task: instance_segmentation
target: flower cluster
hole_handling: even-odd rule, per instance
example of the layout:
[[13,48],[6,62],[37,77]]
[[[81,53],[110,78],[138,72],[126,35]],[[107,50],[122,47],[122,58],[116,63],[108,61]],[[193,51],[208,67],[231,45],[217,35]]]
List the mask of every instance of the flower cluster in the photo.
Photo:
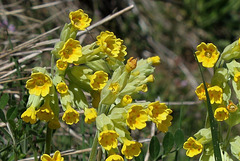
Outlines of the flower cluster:
[[[96,41],[91,44],[85,46],[81,46],[80,42],[76,40],[77,30],[83,30],[90,25],[91,19],[81,10],[70,12],[69,16],[71,23],[65,25],[61,33],[59,42],[55,44],[52,54],[56,58],[54,71],[53,69],[50,75],[45,68],[35,67],[32,72],[31,79],[27,81],[26,87],[30,94],[27,106],[29,107],[21,116],[24,121],[33,124],[39,120],[47,122],[49,128],[55,129],[60,127],[58,118],[60,110],[65,111],[61,119],[67,124],[71,125],[79,122],[79,114],[77,110],[83,110],[85,117],[84,122],[90,124],[96,121],[98,142],[108,154],[107,160],[124,160],[119,154],[117,144],[122,143],[123,144],[121,152],[128,160],[140,154],[142,145],[131,137],[129,130],[141,129],[146,128],[146,121],[153,121],[156,125],[159,131],[167,132],[173,118],[171,115],[172,111],[164,103],[156,102],[146,102],[142,103],[134,102],[134,95],[143,92],[148,92],[147,83],[155,81],[153,74],[156,65],[160,64],[160,58],[156,56],[145,59],[136,60],[137,58],[130,57],[125,64],[126,48],[121,39],[116,37],[113,32],[106,31],[102,32],[96,37]],[[84,93],[89,93],[92,99],[87,99]],[[59,108],[58,102],[60,102],[62,109]]]
[[[240,123],[240,111],[238,107],[237,103],[240,99],[240,65],[237,61],[240,57],[240,39],[227,46],[221,54],[217,49],[217,47],[211,43],[207,44],[203,42],[197,46],[197,50],[195,53],[198,60],[202,65],[204,67],[209,68],[213,67],[214,73],[213,77],[211,79],[211,83],[202,83],[196,88],[195,92],[199,99],[200,100],[206,101],[209,99],[212,109],[215,120],[219,122],[218,126],[222,126],[220,123],[224,121],[227,123],[229,129],[227,137],[220,143],[220,150],[222,154],[222,158],[229,159],[231,160],[226,150],[227,149],[231,148],[232,153],[236,158],[240,159],[239,155],[240,153],[240,148],[236,148],[236,142],[239,142],[239,137],[235,137],[235,139],[231,139],[229,134],[232,127]],[[195,135],[196,140],[191,136],[185,143],[183,147],[187,150],[186,155],[192,157],[198,154],[203,153],[199,160],[209,160],[209,158],[213,157],[213,151],[212,138],[209,126],[202,129]]]

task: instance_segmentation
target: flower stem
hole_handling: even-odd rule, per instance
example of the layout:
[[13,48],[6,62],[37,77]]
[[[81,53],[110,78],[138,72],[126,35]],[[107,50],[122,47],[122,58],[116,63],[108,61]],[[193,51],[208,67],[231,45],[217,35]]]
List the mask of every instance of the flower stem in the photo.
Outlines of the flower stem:
[[97,135],[98,136],[97,130],[93,141],[92,148],[92,149],[90,153],[89,161],[95,161],[96,156],[97,152],[98,139]]
[[51,146],[52,134],[52,128],[51,130],[48,126],[47,128],[47,131],[45,143],[45,152],[44,153],[49,155],[51,150]]

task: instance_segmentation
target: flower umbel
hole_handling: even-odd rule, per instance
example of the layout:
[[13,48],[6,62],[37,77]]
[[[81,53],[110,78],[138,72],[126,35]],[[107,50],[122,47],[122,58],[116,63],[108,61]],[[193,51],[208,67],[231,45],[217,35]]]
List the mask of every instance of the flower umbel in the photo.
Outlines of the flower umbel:
[[91,17],[90,19],[86,13],[83,13],[85,12],[81,9],[78,10],[73,12],[70,12],[69,17],[69,18],[71,21],[71,23],[76,29],[81,30],[85,30],[85,28],[87,28],[90,24],[92,20]]
[[217,121],[222,121],[227,120],[229,116],[229,112],[228,111],[225,107],[221,106],[217,108],[214,113],[214,116]]
[[126,155],[124,156],[128,159],[132,159],[135,155],[136,158],[141,152],[141,150],[142,144],[138,142],[127,140],[126,141],[125,140],[122,148],[121,151],[123,155]]
[[40,72],[36,73],[32,73],[31,78],[32,79],[29,79],[26,83],[26,88],[28,89],[30,94],[34,94],[35,95],[44,97],[48,94],[49,94],[50,89],[49,89],[52,85],[52,83],[51,78],[47,75]]
[[218,59],[218,58],[220,54],[215,45],[211,43],[205,44],[207,43],[202,42],[201,44],[197,46],[197,51],[195,53],[199,62],[202,63],[203,67],[209,68],[213,67]]
[[113,148],[116,148],[117,146],[117,139],[119,136],[119,134],[112,130],[104,130],[106,131],[102,131],[99,135],[99,136],[98,140],[100,145],[105,149],[109,151],[110,150]]
[[62,158],[60,153],[61,152],[57,151],[53,154],[55,155],[51,158],[48,154],[43,154],[41,158],[41,161],[64,161],[64,160],[63,156]]
[[126,122],[129,127],[133,130],[138,129],[144,129],[142,128],[146,127],[146,122],[148,118],[147,116],[147,112],[145,111],[141,105],[132,105],[130,109],[128,110]]
[[73,123],[77,123],[79,120],[79,113],[75,110],[68,104],[66,108],[67,108],[63,115],[62,120],[66,122],[67,124],[72,125]]
[[191,137],[189,138],[188,139],[184,144],[183,147],[186,151],[187,149],[186,155],[190,157],[192,157],[201,153],[203,148],[203,146],[200,142],[196,141],[193,137]]
[[35,124],[37,120],[36,114],[35,107],[31,106],[21,115],[21,119],[22,118],[24,122],[28,123],[29,121],[31,124]]
[[59,51],[59,55],[61,56],[62,61],[69,63],[73,63],[73,62],[78,60],[82,55],[82,48],[79,41],[75,40],[71,38],[69,38],[65,43],[62,49]]

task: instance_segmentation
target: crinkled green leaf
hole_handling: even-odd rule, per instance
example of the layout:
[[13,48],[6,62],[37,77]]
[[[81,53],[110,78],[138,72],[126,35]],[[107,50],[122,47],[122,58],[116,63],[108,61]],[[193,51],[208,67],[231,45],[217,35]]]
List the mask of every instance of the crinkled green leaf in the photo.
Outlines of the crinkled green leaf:
[[10,120],[16,118],[18,114],[18,108],[16,107],[12,107],[7,111],[7,115],[6,115],[8,120]]

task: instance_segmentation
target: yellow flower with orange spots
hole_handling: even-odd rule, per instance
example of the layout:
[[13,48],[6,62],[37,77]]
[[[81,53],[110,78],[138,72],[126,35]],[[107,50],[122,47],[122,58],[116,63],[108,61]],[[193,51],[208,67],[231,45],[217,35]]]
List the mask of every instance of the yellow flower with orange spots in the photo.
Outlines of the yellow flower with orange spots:
[[35,124],[37,120],[36,114],[35,107],[31,106],[28,108],[27,109],[21,116],[21,118],[22,118],[24,122],[28,123],[29,121],[31,124]]
[[30,94],[33,95],[31,94],[44,97],[48,94],[49,94],[50,89],[49,89],[52,85],[52,81],[50,77],[47,75],[40,72],[36,73],[32,73],[31,75],[31,79],[29,79],[26,83],[26,87],[29,91]]
[[61,60],[68,63],[73,63],[74,61],[78,61],[78,60],[82,55],[82,48],[79,41],[75,40],[71,38],[69,38],[65,43],[63,47],[59,52],[60,57],[61,55]]
[[121,101],[122,106],[125,106],[131,103],[132,101],[132,97],[129,95],[124,95],[124,96]]
[[[206,100],[206,94],[205,90],[204,85],[202,82],[196,89],[195,92],[199,99],[200,100]],[[210,84],[206,83],[206,87],[209,88],[210,86]]]
[[126,156],[125,157],[128,159],[132,159],[135,155],[136,158],[141,152],[141,150],[142,144],[138,142],[128,140],[124,140],[124,142],[123,146],[121,150],[122,154]]
[[96,71],[90,78],[90,85],[93,90],[99,90],[103,89],[103,88],[106,84],[106,83],[108,80],[108,74],[103,71]]
[[112,154],[114,155],[110,155],[105,161],[124,161],[124,159],[122,158],[123,157],[117,154]]
[[97,116],[97,112],[95,108],[85,108],[84,112],[85,118],[85,120],[84,121],[89,124],[90,124],[95,121]]
[[36,112],[37,117],[41,120],[43,121],[43,120],[47,122],[51,120],[54,116],[54,114],[49,104],[50,103],[44,103],[43,106],[40,107]]
[[62,71],[66,70],[66,69],[68,65],[68,63],[60,59],[56,61],[56,65],[58,69]]
[[98,141],[101,146],[105,149],[109,151],[110,150],[113,148],[113,149],[117,147],[117,143],[118,143],[117,139],[119,136],[120,135],[113,130],[105,130],[103,131],[99,134],[99,136]]
[[227,120],[229,116],[229,112],[228,111],[225,107],[221,105],[222,106],[220,106],[215,110],[214,115],[214,116],[217,121],[222,121]]
[[59,83],[58,83],[56,87],[57,91],[61,94],[66,94],[68,91],[68,86],[65,84],[67,83],[61,82]]
[[43,154],[41,158],[41,161],[64,161],[64,160],[63,156],[62,158],[60,153],[61,152],[57,151],[53,154],[55,155],[51,158],[48,154]]
[[215,45],[211,43],[205,44],[207,43],[202,42],[201,44],[197,46],[197,51],[195,53],[199,62],[202,63],[203,67],[209,68],[213,67],[218,59],[218,58],[220,54]]
[[66,110],[63,115],[62,118],[62,120],[66,122],[67,124],[72,125],[74,123],[76,124],[79,120],[79,113],[70,106],[70,104],[67,104]]
[[71,12],[70,11],[69,18],[71,21],[72,27],[73,25],[76,29],[81,30],[85,30],[85,28],[87,28],[90,24],[92,20],[91,17],[90,19],[86,13],[83,13],[85,12],[81,9],[79,9],[79,10]]
[[138,129],[144,129],[142,128],[146,127],[146,122],[148,119],[147,113],[145,109],[140,105],[132,105],[130,109],[128,110],[126,122],[129,127],[133,130]]
[[188,138],[188,140],[184,143],[183,147],[186,151],[187,149],[186,155],[190,157],[192,157],[201,153],[203,149],[203,145],[192,137]]
[[206,90],[208,90],[208,92],[210,99],[210,103],[212,104],[216,103],[217,104],[221,104],[223,99],[223,92],[222,88],[221,88],[218,86],[212,86],[214,87],[210,87]]

